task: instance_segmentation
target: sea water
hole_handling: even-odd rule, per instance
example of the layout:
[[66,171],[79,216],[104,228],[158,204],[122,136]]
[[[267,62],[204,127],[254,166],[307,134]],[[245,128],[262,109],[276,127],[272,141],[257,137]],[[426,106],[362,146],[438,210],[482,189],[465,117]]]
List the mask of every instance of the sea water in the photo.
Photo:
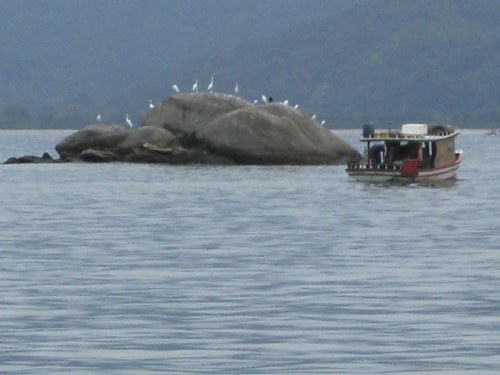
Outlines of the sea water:
[[[0,374],[342,374],[437,373],[495,374],[500,372],[500,240],[499,227],[500,137],[486,137],[482,131],[464,131],[457,140],[466,155],[456,182],[437,185],[383,185],[359,183],[348,179],[343,166],[222,166],[183,166],[109,163],[0,165]],[[0,159],[27,154],[54,153],[54,145],[70,131],[5,131],[0,131]],[[357,148],[358,131],[338,131],[339,135]]]

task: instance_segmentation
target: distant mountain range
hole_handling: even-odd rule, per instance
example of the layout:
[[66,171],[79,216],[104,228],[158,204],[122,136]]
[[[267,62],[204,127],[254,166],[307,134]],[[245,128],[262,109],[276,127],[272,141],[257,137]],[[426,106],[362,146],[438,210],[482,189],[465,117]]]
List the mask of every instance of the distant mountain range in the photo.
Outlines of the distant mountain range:
[[248,90],[250,98],[257,97],[263,92],[281,100],[285,98],[326,119],[328,124],[335,128],[353,127],[370,120],[378,123],[411,121],[454,122],[461,126],[474,127],[500,126],[500,12],[500,1],[434,0],[405,1],[399,0],[379,0],[360,3],[342,15],[334,15],[319,23],[295,28],[275,38],[234,49],[222,57],[205,63],[202,72],[215,72],[216,76],[237,77]]
[[500,127],[500,0],[347,0],[343,1],[317,0],[307,3],[300,0],[251,1],[151,0],[146,2],[109,0],[53,0],[38,2],[0,2],[0,24],[3,30],[0,40],[0,127],[79,127],[93,121],[98,112],[108,121],[122,122],[126,111],[138,120],[148,109],[149,98],[157,102],[172,94],[171,85],[175,83],[184,91],[189,90],[197,78],[201,88],[205,89],[213,75],[215,91],[232,93],[235,83],[239,83],[239,95],[251,101],[264,95],[298,104],[301,109],[326,121],[330,128],[358,127],[368,121],[383,125],[387,122],[451,122],[463,127]]

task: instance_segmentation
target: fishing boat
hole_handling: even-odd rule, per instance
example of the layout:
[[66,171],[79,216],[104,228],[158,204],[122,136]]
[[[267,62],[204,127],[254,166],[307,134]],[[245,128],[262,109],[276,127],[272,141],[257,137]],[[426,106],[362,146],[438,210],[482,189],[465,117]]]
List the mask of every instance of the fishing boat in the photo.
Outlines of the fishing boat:
[[363,134],[360,141],[366,144],[364,158],[360,161],[349,162],[346,171],[354,180],[373,182],[398,181],[443,180],[456,179],[457,171],[464,157],[462,150],[455,150],[455,140],[459,133],[458,128],[448,125],[416,124],[404,124],[400,130],[391,130],[375,131],[372,124],[363,125]]

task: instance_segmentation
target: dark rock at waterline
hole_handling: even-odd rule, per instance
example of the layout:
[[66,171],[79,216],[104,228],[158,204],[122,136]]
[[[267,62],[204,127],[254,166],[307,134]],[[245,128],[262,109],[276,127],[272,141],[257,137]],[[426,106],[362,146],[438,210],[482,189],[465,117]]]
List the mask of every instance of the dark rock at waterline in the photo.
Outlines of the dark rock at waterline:
[[110,151],[90,148],[89,149],[83,150],[80,155],[80,159],[84,161],[91,162],[101,162],[99,163],[106,162],[116,161],[118,160],[116,154]]
[[162,128],[150,126],[144,126],[139,128],[130,130],[126,136],[114,149],[117,153],[125,155],[131,153],[135,148],[141,147],[145,144],[153,145],[164,148],[175,148],[180,146],[179,142],[171,132]]
[[117,125],[108,125],[92,124],[72,134],[65,138],[56,145],[55,148],[62,160],[77,160],[81,159],[81,153],[88,149],[95,149],[106,150],[113,149],[125,139],[128,134],[128,130]]
[[112,161],[182,163],[189,162],[176,137],[166,129],[148,126],[132,129],[127,129],[114,125],[103,125],[95,124],[86,127],[72,134],[61,141],[56,146],[56,150],[64,160],[80,160],[92,162],[108,162]]
[[185,164],[189,164],[193,163],[200,164],[214,164],[221,165],[234,164],[233,161],[222,156],[216,155],[206,151],[206,150],[195,148],[186,148],[181,146],[177,147],[163,147],[152,144],[145,143],[140,147],[135,148],[132,153],[125,155],[121,161],[131,162],[152,163]]
[[46,153],[44,153],[41,157],[32,155],[26,155],[19,157],[12,157],[6,160],[3,164],[15,164],[36,163],[52,163],[61,162],[61,160],[59,159],[54,159],[50,154]]

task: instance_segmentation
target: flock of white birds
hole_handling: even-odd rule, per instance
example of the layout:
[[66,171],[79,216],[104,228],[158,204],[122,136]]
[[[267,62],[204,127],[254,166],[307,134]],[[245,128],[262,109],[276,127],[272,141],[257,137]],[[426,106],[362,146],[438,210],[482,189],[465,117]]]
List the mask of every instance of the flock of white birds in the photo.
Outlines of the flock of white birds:
[[[262,95],[260,100],[265,104],[272,103],[274,99],[270,96]],[[210,82],[206,90],[211,93],[214,91],[214,78],[212,75]],[[197,78],[192,86],[192,92],[198,92],[199,90],[198,80]],[[132,128],[133,124],[127,112],[125,119],[125,121],[128,127]],[[172,88],[175,93],[180,93],[181,91],[177,84],[173,84]],[[240,83],[236,82],[234,89],[234,94],[239,94],[239,84]],[[102,117],[99,113],[96,118],[98,123],[102,123]],[[150,98],[149,104],[149,108],[153,110],[154,104]],[[290,105],[288,99],[286,99],[280,103],[286,105]],[[316,121],[317,119],[316,114],[313,114],[311,118]],[[300,107],[296,104],[292,107],[296,110]],[[320,125],[325,126],[325,120],[322,120]],[[256,98],[253,103],[258,105],[258,101]]]

